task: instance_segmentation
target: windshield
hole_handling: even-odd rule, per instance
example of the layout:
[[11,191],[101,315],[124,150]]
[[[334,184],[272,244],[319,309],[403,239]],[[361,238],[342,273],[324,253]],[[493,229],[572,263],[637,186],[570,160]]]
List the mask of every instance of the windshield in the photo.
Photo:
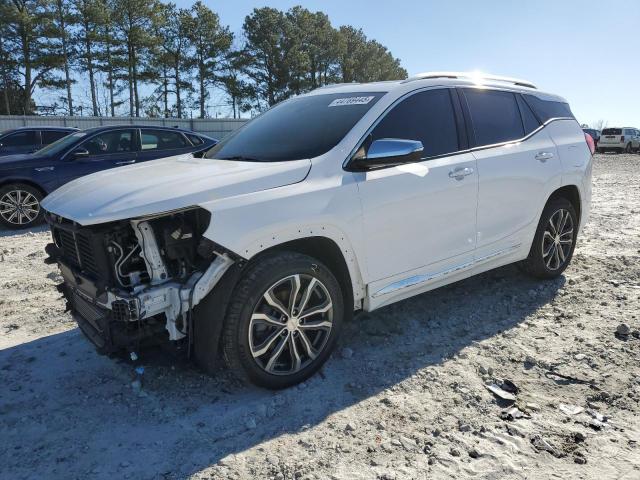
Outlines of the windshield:
[[603,130],[602,131],[602,135],[621,135],[622,133],[622,129],[620,128],[607,128]]
[[48,145],[34,153],[33,155],[37,157],[55,155],[60,153],[71,145],[77,142],[82,138],[88,134],[85,132],[75,132],[56,141]]
[[316,157],[325,153],[337,145],[358,121],[386,92],[362,93],[345,92],[337,94],[314,95],[298,97],[282,102],[249,122],[225,138],[206,154],[206,158],[268,162],[286,161]]

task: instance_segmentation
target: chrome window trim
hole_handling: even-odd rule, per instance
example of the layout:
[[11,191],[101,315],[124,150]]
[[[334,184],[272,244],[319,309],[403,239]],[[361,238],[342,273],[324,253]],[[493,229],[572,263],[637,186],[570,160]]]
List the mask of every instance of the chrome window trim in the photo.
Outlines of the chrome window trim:
[[[455,86],[436,85],[419,88],[406,93],[397,99],[383,111],[361,137],[341,165],[344,171],[349,171],[349,164],[354,155],[362,145],[367,137],[386,115],[402,101],[417,93],[430,90],[441,89],[476,88],[487,90],[503,91],[517,94],[522,92],[513,90],[491,86],[460,86],[462,87]],[[454,156],[492,148],[521,143],[529,139],[551,123],[555,121],[568,120],[576,121],[576,119],[571,117],[553,117],[544,122],[536,129],[520,138],[490,145],[484,145],[465,149],[445,154],[434,156],[421,158],[419,162],[411,162],[418,163],[430,160]],[[376,168],[375,170],[380,170],[386,168],[393,168],[393,166]]]

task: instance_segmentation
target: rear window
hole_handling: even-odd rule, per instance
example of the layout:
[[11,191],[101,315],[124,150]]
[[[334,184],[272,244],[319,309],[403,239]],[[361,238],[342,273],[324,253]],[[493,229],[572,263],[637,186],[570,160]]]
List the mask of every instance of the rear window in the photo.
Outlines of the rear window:
[[44,130],[41,132],[42,138],[42,144],[46,145],[50,144],[68,135],[71,132],[65,131],[56,131]]
[[574,118],[568,103],[541,99],[533,95],[523,95],[529,105],[537,116],[543,123],[552,118]]
[[278,104],[227,136],[206,154],[207,158],[235,160],[274,162],[311,158],[324,154],[336,146],[372,106],[383,96],[385,92],[346,92],[296,97]]
[[471,117],[475,134],[476,146],[491,145],[519,139],[524,136],[524,129],[516,99],[514,94],[510,92],[479,89],[463,89],[465,94]]
[[186,135],[193,145],[198,146],[196,145],[200,145],[203,143],[203,139],[200,137],[196,135],[190,134],[186,134]]
[[622,133],[622,129],[620,128],[605,128],[607,129],[603,129],[601,134],[604,135],[621,135]]
[[187,145],[185,138],[178,132],[163,130],[141,130],[141,150],[145,151],[148,150],[168,150],[182,148],[186,147]]
[[539,122],[526,102],[518,95],[517,98],[518,103],[522,116],[525,132],[527,135],[535,130],[540,126],[540,122]]

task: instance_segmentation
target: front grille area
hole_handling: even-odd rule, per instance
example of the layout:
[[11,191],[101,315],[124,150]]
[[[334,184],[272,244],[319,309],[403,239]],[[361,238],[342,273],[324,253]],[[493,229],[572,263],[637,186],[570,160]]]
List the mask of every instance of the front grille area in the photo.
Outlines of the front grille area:
[[69,265],[84,271],[98,278],[101,272],[96,259],[95,245],[92,234],[80,231],[73,231],[61,228],[54,228],[53,231],[54,238],[62,253],[62,260]]

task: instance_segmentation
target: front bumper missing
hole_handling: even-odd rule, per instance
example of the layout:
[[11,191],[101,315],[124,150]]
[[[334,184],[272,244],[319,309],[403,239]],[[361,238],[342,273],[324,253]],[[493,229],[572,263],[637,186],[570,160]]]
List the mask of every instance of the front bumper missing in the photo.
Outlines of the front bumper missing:
[[201,301],[216,285],[233,262],[227,254],[217,256],[204,272],[196,272],[184,283],[169,281],[163,284],[140,290],[131,294],[109,291],[101,292],[90,279],[76,272],[68,266],[57,260],[65,282],[62,290],[67,299],[74,318],[83,332],[101,353],[111,353],[119,349],[133,347],[150,338],[156,336],[166,330],[169,335],[169,340],[178,340],[185,337],[185,332],[178,327],[177,321]]
[[99,353],[110,354],[122,349],[136,349],[142,344],[155,338],[163,332],[165,326],[154,319],[150,319],[144,322],[127,322],[119,321],[113,317],[112,312],[97,305],[89,298],[84,297],[77,289],[70,288],[68,296],[73,318],[83,333],[95,346]]

